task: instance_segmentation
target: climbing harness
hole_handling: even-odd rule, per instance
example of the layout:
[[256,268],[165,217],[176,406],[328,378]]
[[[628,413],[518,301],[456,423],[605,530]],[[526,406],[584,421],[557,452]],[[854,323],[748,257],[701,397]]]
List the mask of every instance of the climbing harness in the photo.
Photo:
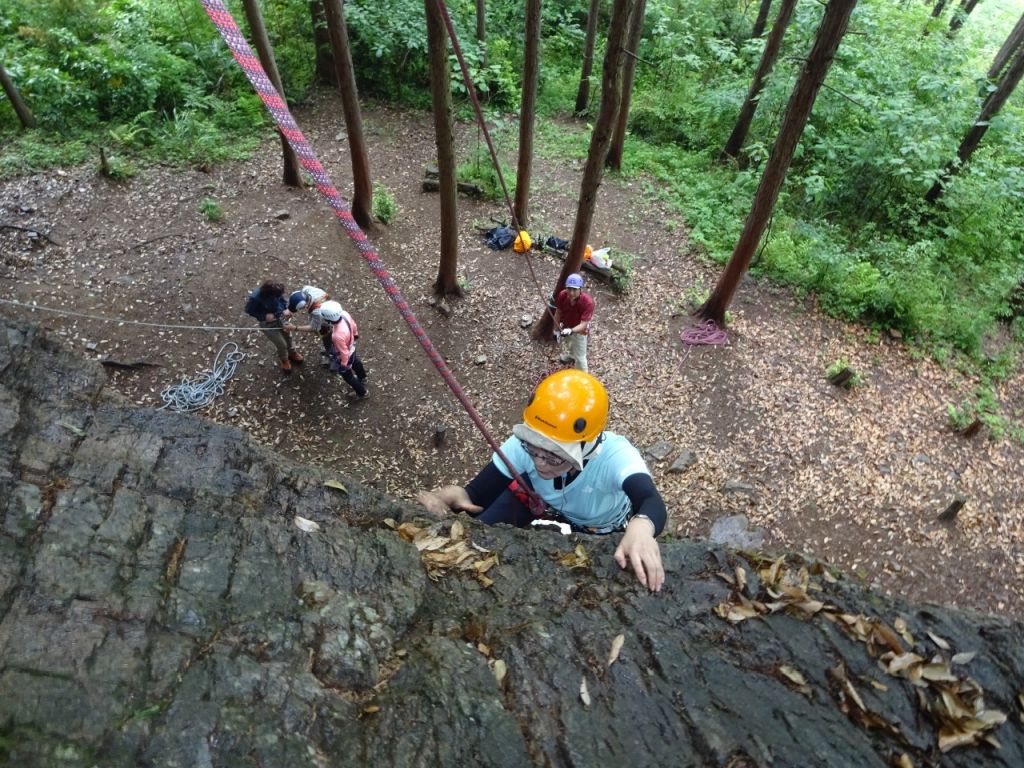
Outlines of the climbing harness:
[[235,342],[227,342],[222,345],[215,358],[212,370],[202,379],[184,379],[180,384],[165,388],[160,395],[164,403],[161,409],[168,408],[175,411],[186,412],[198,410],[208,405],[218,396],[224,393],[225,384],[233,375],[237,366],[246,356]]
[[[509,469],[515,479],[520,480],[520,476],[488,430],[479,414],[420,324],[372,245],[354,219],[349,206],[341,197],[290,112],[284,99],[271,82],[241,32],[236,22],[221,0],[200,0],[209,17],[298,158],[301,165],[313,178],[316,188],[324,197],[347,234],[443,379],[489,445]],[[452,33],[446,10],[439,0],[439,5]],[[493,148],[488,136],[488,142],[494,158]]]

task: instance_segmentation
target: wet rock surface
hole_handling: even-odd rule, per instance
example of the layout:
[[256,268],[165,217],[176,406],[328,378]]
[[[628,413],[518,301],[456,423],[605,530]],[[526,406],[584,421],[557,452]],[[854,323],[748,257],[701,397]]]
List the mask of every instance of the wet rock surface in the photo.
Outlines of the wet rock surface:
[[[472,766],[890,766],[1019,766],[1024,764],[1024,629],[1018,622],[886,600],[799,558],[760,558],[693,541],[663,542],[668,582],[661,594],[649,595],[611,558],[617,540],[481,527],[461,517],[472,546],[498,556],[486,579],[426,570],[418,550],[394,529],[415,519],[443,541],[452,521],[423,521],[419,510],[313,466],[295,463],[254,443],[243,432],[194,417],[134,407],[106,390],[104,369],[68,354],[33,327],[0,325],[0,763],[13,766],[326,766],[331,765]],[[296,515],[321,526],[309,533],[296,526]],[[973,718],[945,716],[962,704]]]

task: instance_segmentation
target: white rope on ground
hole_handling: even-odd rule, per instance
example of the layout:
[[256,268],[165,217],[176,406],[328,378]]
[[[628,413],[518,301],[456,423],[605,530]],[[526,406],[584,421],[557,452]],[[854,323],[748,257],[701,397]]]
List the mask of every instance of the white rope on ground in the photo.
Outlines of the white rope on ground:
[[160,395],[164,403],[161,409],[168,408],[176,411],[185,412],[197,410],[207,406],[218,396],[223,394],[226,382],[232,377],[238,364],[246,357],[235,342],[225,342],[217,353],[212,370],[202,379],[184,379],[181,384],[165,388]]
[[[238,364],[247,356],[240,349],[237,343],[228,341],[222,345],[215,359],[213,369],[202,379],[184,379],[182,383],[165,388],[160,395],[164,403],[160,409],[169,408],[176,411],[188,412],[203,408],[224,392],[226,382],[233,376]],[[32,304],[1,298],[0,303],[32,310],[46,311],[57,314],[119,324],[168,329],[215,331],[263,331],[258,327],[205,326],[173,325],[104,317]]]

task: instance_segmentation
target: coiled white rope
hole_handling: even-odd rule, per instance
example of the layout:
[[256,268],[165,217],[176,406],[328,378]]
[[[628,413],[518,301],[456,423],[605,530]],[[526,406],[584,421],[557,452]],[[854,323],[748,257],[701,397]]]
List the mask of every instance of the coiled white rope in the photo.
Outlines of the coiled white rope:
[[207,406],[218,396],[223,394],[226,382],[232,377],[238,364],[247,357],[235,342],[225,342],[217,353],[212,370],[202,379],[184,379],[182,383],[165,388],[160,394],[164,404],[161,409],[168,408],[172,410],[185,412],[197,410]]

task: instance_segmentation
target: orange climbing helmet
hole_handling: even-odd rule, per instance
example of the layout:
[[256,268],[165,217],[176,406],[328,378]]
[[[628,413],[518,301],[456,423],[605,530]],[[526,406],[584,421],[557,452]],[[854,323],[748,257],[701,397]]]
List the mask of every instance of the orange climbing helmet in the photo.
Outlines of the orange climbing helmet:
[[538,384],[523,413],[524,422],[534,430],[553,440],[567,443],[593,440],[600,436],[607,423],[609,407],[608,395],[603,385],[591,374],[575,369],[564,369],[548,376]]

